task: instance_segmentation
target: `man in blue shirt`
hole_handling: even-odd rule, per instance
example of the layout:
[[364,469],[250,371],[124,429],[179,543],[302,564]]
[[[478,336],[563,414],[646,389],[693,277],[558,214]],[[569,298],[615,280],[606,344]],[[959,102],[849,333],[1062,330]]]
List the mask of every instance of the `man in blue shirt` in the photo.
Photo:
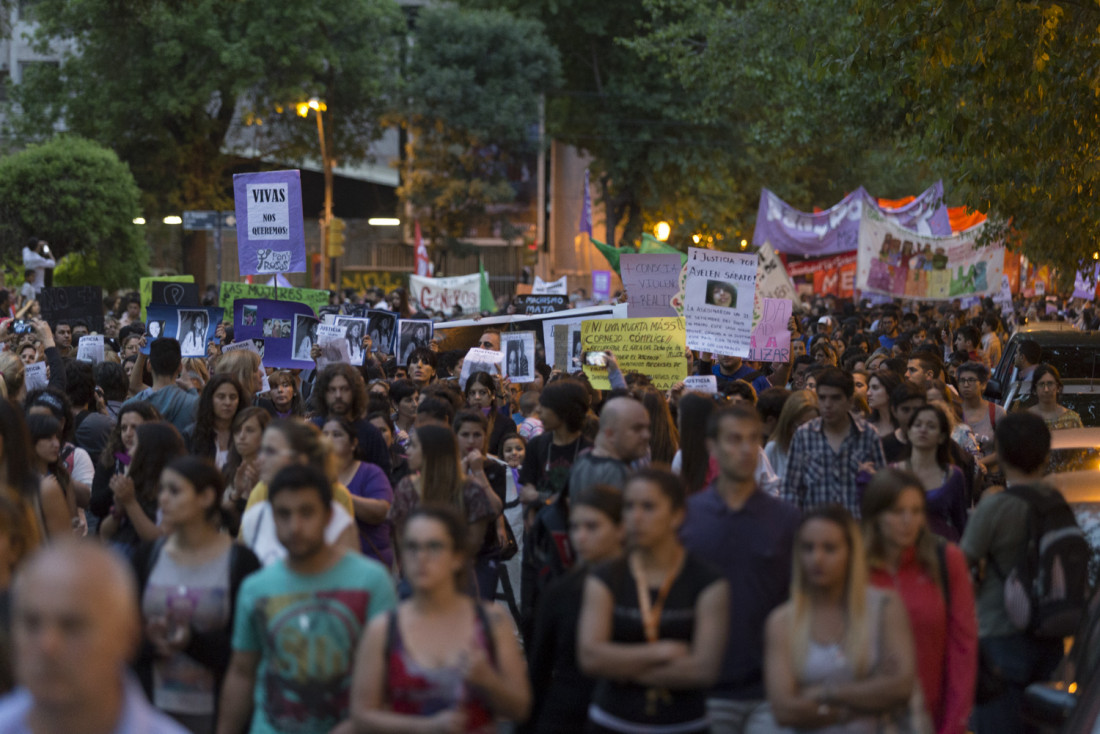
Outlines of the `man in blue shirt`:
[[[199,396],[194,390],[184,390],[177,383],[182,371],[182,358],[180,343],[175,338],[163,337],[152,342],[149,348],[149,362],[153,377],[153,386],[137,393],[127,403],[146,401],[155,406],[167,422],[171,423],[182,433],[195,422]],[[143,369],[145,358],[140,353],[133,369],[139,372]]]
[[186,734],[186,730],[148,704],[136,679],[127,673],[127,663],[141,640],[141,621],[132,571],[122,560],[101,545],[69,539],[49,546],[28,560],[14,583],[12,627],[17,679],[21,686],[0,701],[0,734],[30,734],[34,732],[79,732],[83,734]]
[[758,394],[764,390],[768,389],[771,385],[763,374],[744,363],[741,357],[717,355],[717,363],[712,367],[711,372],[716,377],[719,389],[726,382],[734,380],[744,380],[752,385]]
[[686,518],[680,533],[685,548],[723,571],[730,585],[731,597],[737,601],[730,606],[729,636],[720,676],[707,701],[713,734],[750,734],[768,729],[763,676],[764,626],[769,613],[788,598],[793,542],[800,521],[798,509],[760,490],[754,478],[762,437],[762,423],[752,407],[736,406],[713,412],[707,426],[707,449],[717,462],[720,474],[712,485],[689,499]]

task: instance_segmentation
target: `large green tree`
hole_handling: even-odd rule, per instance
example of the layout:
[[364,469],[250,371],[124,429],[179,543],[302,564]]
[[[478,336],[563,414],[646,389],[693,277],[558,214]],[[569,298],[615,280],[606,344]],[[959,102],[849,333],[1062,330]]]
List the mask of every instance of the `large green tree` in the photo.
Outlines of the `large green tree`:
[[147,250],[139,228],[131,222],[140,212],[140,193],[129,168],[111,151],[93,142],[71,136],[61,136],[41,145],[34,145],[16,154],[0,159],[0,236],[6,256],[15,255],[28,236],[39,236],[48,241],[55,256],[60,258],[55,280],[58,285],[93,284],[112,290],[133,286],[147,271]]
[[539,97],[556,83],[560,74],[558,55],[536,20],[521,19],[503,11],[461,9],[451,6],[428,6],[417,17],[399,117],[407,129],[409,141],[398,195],[411,207],[424,226],[427,239],[435,246],[458,243],[472,225],[516,198],[508,173],[521,157],[536,150]]
[[1100,143],[1100,12],[1097,3],[981,0],[900,0],[891,4],[858,0],[866,31],[851,64],[853,70],[895,80],[889,91],[907,108],[903,132],[918,139],[923,150],[933,150],[956,172],[951,196],[995,216],[1001,226],[990,233],[997,236],[1009,223],[1023,234],[1022,250],[1034,259],[1059,265],[1069,276],[1081,262],[1090,262],[1100,240],[1100,166],[1096,166]]
[[62,64],[28,64],[23,84],[13,88],[7,118],[18,141],[45,139],[59,126],[112,147],[131,166],[151,213],[178,211],[183,208],[223,208],[229,205],[229,173],[241,156],[270,155],[292,160],[317,149],[316,128],[292,115],[294,103],[316,95],[326,98],[331,130],[330,155],[346,159],[361,157],[379,128],[375,123],[396,63],[396,34],[403,26],[395,0],[319,0],[307,3],[205,0],[179,3],[168,0],[41,0],[33,6],[39,46],[62,47]]

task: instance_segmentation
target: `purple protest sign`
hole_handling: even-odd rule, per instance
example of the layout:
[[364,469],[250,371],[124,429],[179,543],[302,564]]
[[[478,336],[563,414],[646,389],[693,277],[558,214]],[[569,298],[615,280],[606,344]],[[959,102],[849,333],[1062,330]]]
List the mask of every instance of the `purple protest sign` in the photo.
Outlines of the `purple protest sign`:
[[790,299],[782,298],[762,298],[761,318],[752,332],[748,360],[770,362],[789,362],[791,335],[788,328],[792,312],[792,303]]
[[682,264],[679,254],[648,253],[650,254],[623,254],[620,259],[621,275],[628,302],[628,318],[669,317],[676,315],[676,310],[671,304],[672,299],[679,293]]
[[1095,300],[1097,284],[1100,283],[1100,264],[1096,264],[1091,270],[1085,269],[1076,271],[1074,290],[1072,297],[1091,301]]
[[300,178],[298,169],[233,175],[237,234],[240,275],[307,272]]
[[592,272],[592,295],[595,302],[610,300],[611,272],[607,270],[596,270]]
[[[234,340],[239,341],[251,338],[261,350],[263,362],[266,367],[295,368],[310,368],[314,366],[312,359],[300,359],[303,353],[308,355],[309,347],[316,342],[315,333],[317,322],[313,310],[306,304],[290,301],[278,301],[267,299],[237,299],[234,303]],[[308,337],[310,346],[302,346]]]
[[760,247],[769,242],[777,252],[809,256],[823,256],[857,250],[860,221],[865,206],[875,207],[890,222],[919,234],[945,236],[951,235],[949,216],[943,201],[943,184],[939,181],[906,205],[896,208],[884,208],[862,187],[846,196],[842,201],[825,211],[810,213],[797,210],[767,189],[762,190],[753,240],[754,246]]

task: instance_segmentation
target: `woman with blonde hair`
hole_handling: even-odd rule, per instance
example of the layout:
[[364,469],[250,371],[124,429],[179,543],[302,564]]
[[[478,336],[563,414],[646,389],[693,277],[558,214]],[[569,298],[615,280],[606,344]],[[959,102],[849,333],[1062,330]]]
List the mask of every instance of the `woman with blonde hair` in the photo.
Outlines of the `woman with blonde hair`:
[[793,391],[784,404],[771,438],[766,445],[764,451],[776,475],[782,479],[785,475],[791,443],[796,429],[819,415],[817,394],[808,390]]
[[262,388],[263,379],[265,375],[260,356],[254,352],[243,350],[234,350],[234,351],[221,355],[214,364],[213,374],[230,374],[238,380],[251,400]]
[[870,587],[861,533],[853,517],[840,505],[825,505],[804,515],[795,542],[790,600],[773,611],[767,620],[765,634],[765,682],[768,701],[777,724],[803,731],[870,733],[878,731],[883,715],[904,709],[913,691],[914,673],[913,642],[905,609],[895,593]]

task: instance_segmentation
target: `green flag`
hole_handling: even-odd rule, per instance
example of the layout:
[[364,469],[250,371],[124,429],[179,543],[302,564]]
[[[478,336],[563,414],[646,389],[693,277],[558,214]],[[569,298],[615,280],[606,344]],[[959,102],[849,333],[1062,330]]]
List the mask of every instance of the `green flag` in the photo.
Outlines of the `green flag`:
[[[606,244],[589,237],[585,232],[577,236],[578,239],[582,238],[587,239],[595,246],[608,262],[614,272],[621,275],[620,264],[620,256],[623,252],[620,248]],[[633,248],[629,248],[628,252],[634,252]]]
[[491,291],[489,284],[488,274],[484,270],[482,258],[479,255],[479,273],[481,277],[480,300],[480,311],[496,312],[496,303]]
[[638,252],[642,254],[678,254],[681,258],[681,265],[686,264],[687,258],[687,254],[680,250],[658,240],[649,233],[642,233],[641,244]]

